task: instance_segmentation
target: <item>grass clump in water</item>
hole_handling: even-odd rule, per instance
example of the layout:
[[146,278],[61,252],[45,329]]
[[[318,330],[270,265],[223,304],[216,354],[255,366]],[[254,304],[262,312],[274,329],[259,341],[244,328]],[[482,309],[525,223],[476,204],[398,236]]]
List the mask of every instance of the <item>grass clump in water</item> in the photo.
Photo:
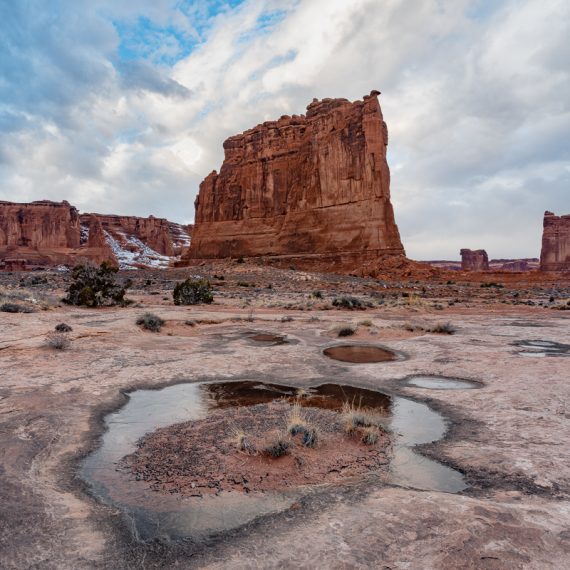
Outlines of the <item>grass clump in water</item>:
[[377,428],[382,425],[382,417],[375,411],[357,406],[353,403],[345,402],[342,408],[341,414],[344,424],[345,433],[351,435],[360,428],[376,427]]

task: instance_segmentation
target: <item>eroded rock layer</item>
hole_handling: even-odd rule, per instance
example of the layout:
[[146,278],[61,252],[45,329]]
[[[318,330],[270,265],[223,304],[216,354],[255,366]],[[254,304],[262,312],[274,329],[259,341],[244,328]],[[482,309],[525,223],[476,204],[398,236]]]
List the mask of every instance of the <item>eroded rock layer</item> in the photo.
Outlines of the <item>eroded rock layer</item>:
[[61,202],[40,201],[29,203],[0,202],[0,270],[22,270],[37,267],[59,265],[70,265],[87,260],[97,263],[108,259],[124,268],[135,267],[167,267],[190,243],[189,227],[151,216],[147,218],[93,214],[79,214],[76,208],[65,201]]
[[461,263],[461,269],[464,271],[484,271],[489,270],[489,264],[487,252],[484,250],[461,249],[460,253],[462,258]]
[[362,101],[350,102],[345,99],[314,100],[307,108],[307,115],[282,116],[279,120],[266,122],[224,142],[225,158],[219,174],[214,171],[202,182],[196,204],[196,219],[191,246],[184,259],[189,262],[196,259],[253,256],[283,257],[305,266],[317,266],[322,262],[337,270],[351,270],[390,256],[404,257],[404,253],[390,200],[390,174],[386,159],[388,134],[377,97],[378,92],[374,91]]
[[542,245],[540,263],[540,269],[543,271],[570,271],[570,215],[556,216],[553,212],[546,211],[544,215]]

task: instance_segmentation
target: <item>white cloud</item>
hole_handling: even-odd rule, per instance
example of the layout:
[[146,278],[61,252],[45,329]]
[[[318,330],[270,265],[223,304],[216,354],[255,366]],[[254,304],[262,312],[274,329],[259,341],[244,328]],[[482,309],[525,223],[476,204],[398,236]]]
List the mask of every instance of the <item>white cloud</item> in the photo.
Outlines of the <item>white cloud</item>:
[[[460,247],[487,248],[491,257],[538,255],[543,210],[570,211],[569,189],[570,137],[570,44],[567,40],[570,4],[562,0],[516,0],[493,3],[493,10],[483,14],[478,0],[299,0],[286,4],[277,0],[249,0],[234,9],[223,9],[208,21],[208,2],[189,3],[187,14],[172,0],[129,2],[98,0],[82,11],[73,3],[63,2],[58,27],[50,30],[41,14],[22,12],[20,21],[6,23],[13,29],[27,26],[36,45],[12,45],[13,59],[7,63],[0,84],[0,125],[8,125],[0,137],[0,199],[67,199],[87,210],[162,216],[190,222],[199,181],[213,169],[220,169],[223,139],[281,114],[301,113],[313,97],[359,98],[375,87],[383,91],[381,102],[390,133],[389,161],[392,166],[392,193],[403,240],[409,255],[415,258],[457,258]],[[190,54],[171,68],[144,62],[118,62],[119,39],[109,18],[135,22],[141,14],[159,26],[174,27],[200,43]],[[275,14],[264,27],[259,24],[269,12]]]

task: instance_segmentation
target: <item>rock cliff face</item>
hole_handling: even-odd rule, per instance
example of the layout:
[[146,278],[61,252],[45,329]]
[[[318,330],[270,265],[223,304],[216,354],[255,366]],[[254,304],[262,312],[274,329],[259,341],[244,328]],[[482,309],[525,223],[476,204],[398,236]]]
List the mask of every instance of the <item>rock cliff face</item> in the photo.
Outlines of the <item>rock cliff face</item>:
[[0,202],[0,247],[15,250],[19,248],[31,249],[46,248],[68,248],[79,247],[79,214],[77,210],[65,201],[58,203],[47,201],[40,201],[27,204]]
[[543,271],[570,271],[570,215],[556,216],[554,213],[546,211],[544,215],[542,245],[540,263],[540,269]]
[[92,214],[79,214],[76,208],[65,202],[57,203],[44,201],[25,204],[0,202],[0,270],[17,270],[39,266],[70,265],[87,259],[97,263],[109,259],[124,268],[135,267],[166,267],[180,255],[190,242],[189,227],[151,216],[146,218]]
[[377,97],[378,92],[374,91],[362,101],[350,102],[345,99],[312,100],[305,116],[283,116],[279,120],[266,122],[224,142],[225,158],[219,174],[214,171],[202,182],[196,204],[196,218],[190,250],[183,258],[189,262],[197,259],[248,256],[269,256],[286,258],[288,263],[313,267],[322,262],[331,270],[352,270],[394,255],[403,258],[404,253],[390,200],[390,175],[386,160],[387,130]]
[[479,250],[461,249],[460,253],[462,258],[461,265],[461,269],[464,271],[484,271],[489,270],[489,265],[488,256],[485,250]]

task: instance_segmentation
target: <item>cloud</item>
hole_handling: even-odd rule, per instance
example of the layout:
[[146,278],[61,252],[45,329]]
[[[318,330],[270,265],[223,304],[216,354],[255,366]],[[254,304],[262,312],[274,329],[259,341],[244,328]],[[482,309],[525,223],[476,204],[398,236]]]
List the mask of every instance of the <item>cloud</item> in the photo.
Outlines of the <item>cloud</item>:
[[564,0],[383,0],[298,0],[286,3],[276,0],[214,1],[142,0],[136,3],[121,0],[0,2],[0,47],[7,56],[0,59],[0,200],[67,199],[84,210],[162,216],[190,222],[200,179],[221,165],[224,139],[265,120],[303,111],[313,97],[360,98],[374,88],[382,90],[381,104],[390,130],[389,158],[396,215],[408,254],[415,258],[457,258],[460,247],[486,248],[492,258],[538,255],[543,210],[569,213],[570,143],[570,44],[567,40],[570,6]]

